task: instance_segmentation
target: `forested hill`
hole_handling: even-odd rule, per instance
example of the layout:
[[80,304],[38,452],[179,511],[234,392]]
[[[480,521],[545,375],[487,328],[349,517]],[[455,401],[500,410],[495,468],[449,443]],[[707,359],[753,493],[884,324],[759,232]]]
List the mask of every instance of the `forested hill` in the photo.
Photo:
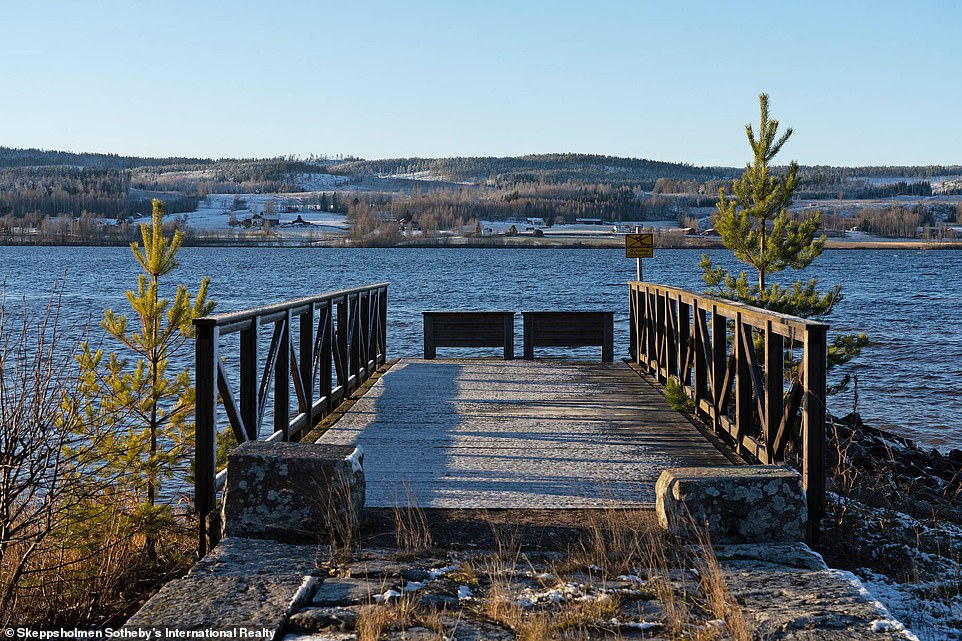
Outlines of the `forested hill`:
[[410,176],[457,182],[483,183],[492,181],[561,183],[572,181],[589,183],[652,184],[659,178],[700,181],[730,178],[740,174],[739,169],[720,167],[698,167],[688,164],[609,156],[567,153],[563,154],[545,154],[510,157],[405,158],[377,160],[361,160],[337,163],[330,168],[331,173],[346,175]]
[[[514,157],[399,158],[376,160],[355,159],[332,160],[327,156],[226,159],[179,157],[155,158],[112,154],[32,149],[17,149],[0,146],[0,168],[69,167],[74,168],[126,170],[142,168],[156,172],[216,169],[223,173],[249,173],[269,175],[273,178],[283,173],[331,173],[348,176],[395,176],[481,184],[494,181],[563,183],[567,182],[650,185],[660,178],[669,180],[700,183],[734,178],[741,174],[743,167],[706,167],[645,159],[573,153],[536,154]],[[903,179],[912,182],[948,176],[962,176],[962,166],[877,166],[857,167],[801,166],[800,177],[805,181],[827,184],[867,178]]]
[[200,168],[211,165],[214,161],[207,159],[178,157],[170,158],[147,158],[97,153],[78,153],[62,151],[33,149],[17,149],[0,146],[0,167],[11,168],[57,166],[64,167],[79,167],[95,169],[131,169],[139,167],[151,167],[168,166],[181,168],[186,167]]
[[[325,170],[345,176],[380,176],[469,183],[503,187],[519,183],[578,183],[636,187],[661,193],[717,193],[718,188],[741,174],[743,167],[702,167],[689,164],[620,157],[568,153],[532,155],[517,157],[402,158],[378,160],[356,160],[334,163]],[[876,197],[908,193],[919,195],[931,194],[930,180],[962,177],[962,166],[880,166],[858,167],[803,166],[798,169],[802,184],[800,195],[811,197],[834,197],[840,193],[847,197]]]

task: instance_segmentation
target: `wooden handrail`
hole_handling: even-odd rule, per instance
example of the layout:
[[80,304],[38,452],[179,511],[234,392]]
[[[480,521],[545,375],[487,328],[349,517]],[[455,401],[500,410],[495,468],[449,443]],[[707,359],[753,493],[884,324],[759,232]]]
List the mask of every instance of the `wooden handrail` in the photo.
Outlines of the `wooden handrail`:
[[[814,538],[823,509],[825,482],[825,450],[827,325],[746,305],[741,303],[647,282],[630,282],[629,287],[630,352],[633,360],[663,382],[675,377],[693,401],[696,413],[744,457],[765,464],[784,462],[789,449],[800,465],[808,503],[809,536]],[[791,363],[790,371],[785,371],[786,359]],[[797,349],[803,350],[796,364]]]
[[[330,292],[271,305],[196,319],[195,372],[196,400],[195,461],[195,505],[199,521],[199,553],[201,557],[218,541],[220,525],[215,510],[218,490],[223,486],[224,473],[216,474],[218,395],[222,402],[227,421],[238,443],[259,439],[270,395],[273,399],[273,431],[265,440],[298,441],[386,362],[387,282],[372,285]],[[239,399],[234,400],[228,374],[221,359],[220,337],[239,332]],[[266,352],[264,367],[260,369],[259,328],[273,324],[272,338]],[[297,331],[292,330],[296,317]]]

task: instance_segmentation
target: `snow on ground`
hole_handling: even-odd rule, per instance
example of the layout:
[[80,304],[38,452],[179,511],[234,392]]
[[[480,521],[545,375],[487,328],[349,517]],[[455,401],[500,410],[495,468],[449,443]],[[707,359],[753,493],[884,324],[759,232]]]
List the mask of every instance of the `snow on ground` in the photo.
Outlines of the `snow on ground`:
[[[321,211],[306,207],[301,200],[306,194],[211,194],[201,201],[196,211],[174,216],[184,219],[189,227],[199,231],[214,232],[247,231],[242,227],[231,227],[230,222],[232,213],[238,222],[252,218],[254,214],[263,214],[269,201],[273,201],[278,222],[272,229],[279,237],[300,237],[313,233],[346,234],[349,228],[345,214]],[[247,206],[243,209],[234,210],[235,198],[243,201]],[[142,217],[134,220],[134,224],[149,223],[150,217]],[[293,224],[298,217],[305,223]],[[286,211],[288,207],[296,208],[296,211]]]
[[294,178],[298,187],[307,191],[319,191],[332,190],[348,182],[349,177],[327,174],[299,174]]
[[922,581],[914,583],[898,583],[885,576],[863,568],[857,572],[864,587],[873,597],[886,607],[887,611],[913,632],[920,641],[956,641],[962,637],[962,632],[958,627],[962,613],[962,597],[958,596],[949,601],[934,596],[945,587],[933,581]]
[[872,596],[922,641],[962,641],[962,536],[962,528],[950,522],[921,521],[902,513],[880,508],[872,508],[852,499],[847,499],[833,494],[831,499],[845,506],[851,517],[866,525],[859,530],[862,545],[873,551],[876,557],[899,560],[914,567],[912,581],[899,581],[868,568],[854,568],[853,572]]

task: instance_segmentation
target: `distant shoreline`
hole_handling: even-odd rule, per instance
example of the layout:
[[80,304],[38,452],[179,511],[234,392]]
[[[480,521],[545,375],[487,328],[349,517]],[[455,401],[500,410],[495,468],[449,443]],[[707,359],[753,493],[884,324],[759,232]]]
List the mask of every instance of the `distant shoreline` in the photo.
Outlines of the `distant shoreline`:
[[[185,238],[184,247],[237,247],[343,249],[370,248],[395,249],[624,249],[624,240],[620,237],[596,237],[574,236],[564,238],[497,237],[492,239],[458,238],[443,242],[417,242],[386,246],[372,245],[356,245],[340,242],[322,241],[308,242],[290,239],[260,240],[256,241],[229,239],[221,240]],[[826,242],[825,249],[850,250],[877,250],[892,249],[915,250],[962,250],[962,241],[927,241],[910,239],[876,240],[861,240],[855,241],[829,238]],[[23,247],[128,247],[130,241],[76,242],[63,241],[41,242],[12,242],[0,239],[0,246]],[[724,247],[718,238],[692,237],[681,243],[675,242],[659,246],[656,238],[656,250],[661,249],[720,249]]]

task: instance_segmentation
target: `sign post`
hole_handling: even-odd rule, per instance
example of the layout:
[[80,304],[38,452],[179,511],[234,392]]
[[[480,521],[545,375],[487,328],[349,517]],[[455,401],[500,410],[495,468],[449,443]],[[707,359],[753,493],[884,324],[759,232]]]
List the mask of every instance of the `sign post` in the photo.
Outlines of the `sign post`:
[[638,281],[643,281],[643,276],[642,259],[653,257],[653,233],[640,233],[640,227],[635,226],[635,234],[626,234],[625,238],[626,244],[626,258],[636,258],[636,273]]

